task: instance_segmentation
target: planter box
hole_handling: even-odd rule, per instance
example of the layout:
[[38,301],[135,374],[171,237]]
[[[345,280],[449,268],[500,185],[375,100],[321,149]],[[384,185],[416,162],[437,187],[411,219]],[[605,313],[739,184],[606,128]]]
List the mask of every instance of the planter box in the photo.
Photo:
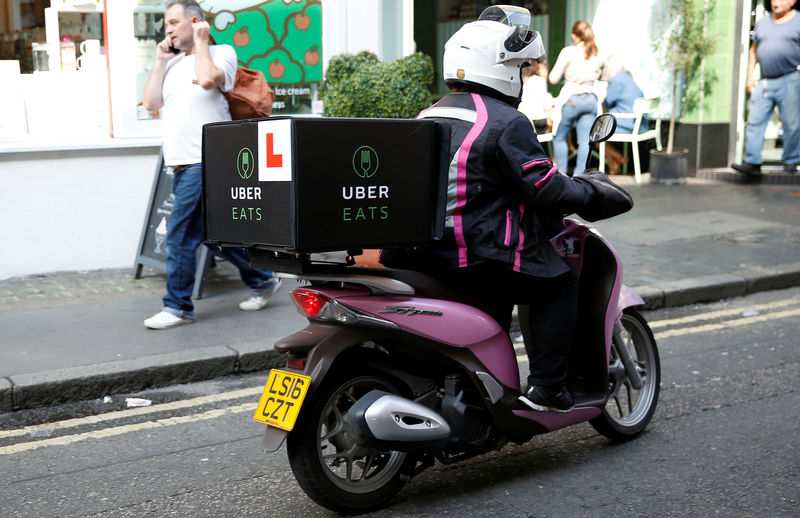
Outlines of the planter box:
[[450,135],[435,122],[423,120],[306,118],[275,117],[264,120],[237,121],[209,124],[203,127],[203,208],[204,240],[207,244],[248,247],[267,250],[297,253],[415,245],[440,237],[444,223],[447,165],[442,166]]
[[650,152],[650,160],[649,165],[652,182],[669,184],[678,183],[686,183],[686,179],[688,175],[688,155],[689,153],[687,149],[674,149],[672,153],[652,149]]

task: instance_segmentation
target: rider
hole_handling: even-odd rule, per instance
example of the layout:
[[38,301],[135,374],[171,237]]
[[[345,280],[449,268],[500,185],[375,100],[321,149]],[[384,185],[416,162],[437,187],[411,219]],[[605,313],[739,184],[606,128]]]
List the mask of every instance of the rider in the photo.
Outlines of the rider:
[[444,78],[451,92],[417,117],[431,119],[451,128],[445,237],[427,248],[384,250],[380,260],[386,266],[424,271],[447,285],[483,301],[494,318],[508,331],[514,304],[529,306],[531,336],[525,345],[531,367],[527,387],[519,401],[536,410],[569,411],[574,405],[574,398],[565,385],[566,360],[576,324],[578,305],[578,278],[547,240],[561,228],[562,215],[578,212],[589,220],[603,202],[606,179],[590,174],[572,179],[559,173],[537,139],[531,122],[517,109],[522,95],[521,69],[546,57],[539,33],[529,30],[530,15],[527,9],[511,6],[493,6],[485,10],[477,21],[465,25],[446,42],[443,62]]

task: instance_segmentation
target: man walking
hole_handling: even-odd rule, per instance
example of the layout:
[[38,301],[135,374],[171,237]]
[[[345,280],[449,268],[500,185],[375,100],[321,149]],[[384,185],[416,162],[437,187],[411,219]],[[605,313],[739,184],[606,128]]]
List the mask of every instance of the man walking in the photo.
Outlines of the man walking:
[[[174,203],[167,230],[167,293],[163,299],[163,310],[143,322],[150,329],[165,329],[193,322],[195,318],[192,295],[196,265],[196,251],[202,240],[201,196],[202,126],[211,122],[231,120],[228,104],[221,92],[231,90],[235,81],[237,57],[230,45],[210,45],[210,28],[198,3],[194,0],[167,0],[166,5],[166,38],[158,44],[156,60],[144,90],[143,107],[149,110],[162,109],[164,124],[163,156],[166,165],[174,169],[173,185]],[[242,279],[251,290],[251,297],[240,304],[240,310],[261,310],[281,283],[269,272],[250,268],[248,254],[240,249],[224,248],[216,251],[239,269]]]
[[[766,127],[776,105],[782,122],[784,146],[782,160],[785,171],[795,173],[800,159],[800,17],[793,8],[796,0],[771,0],[771,15],[761,18],[754,28],[749,55],[746,88],[751,95],[750,108],[745,134],[745,155],[743,164],[732,164],[733,169],[746,175],[756,177],[761,174],[762,152]],[[755,80],[755,63],[760,64],[762,79]]]

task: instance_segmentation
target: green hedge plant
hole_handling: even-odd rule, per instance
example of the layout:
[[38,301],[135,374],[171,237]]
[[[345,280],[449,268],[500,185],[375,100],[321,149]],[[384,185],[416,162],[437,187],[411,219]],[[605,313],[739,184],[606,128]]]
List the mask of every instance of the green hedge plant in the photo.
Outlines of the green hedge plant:
[[334,56],[330,61],[321,90],[325,116],[334,117],[391,118],[412,118],[429,105],[431,98],[428,87],[433,82],[433,65],[430,57],[421,53],[416,53],[388,63],[379,61],[375,55],[365,51],[354,55],[346,54]]

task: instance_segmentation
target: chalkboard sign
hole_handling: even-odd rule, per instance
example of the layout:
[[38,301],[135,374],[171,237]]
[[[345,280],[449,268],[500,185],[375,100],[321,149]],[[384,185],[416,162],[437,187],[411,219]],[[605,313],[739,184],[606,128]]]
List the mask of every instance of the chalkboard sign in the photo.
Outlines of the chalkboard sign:
[[[174,197],[171,186],[173,177],[172,169],[164,165],[163,153],[160,153],[156,169],[147,210],[141,234],[133,271],[134,278],[141,278],[142,266],[148,266],[166,272],[166,245],[167,225],[172,211]],[[209,249],[205,246],[199,246],[198,251],[198,259],[193,292],[193,298],[201,298],[206,276],[212,257]]]

